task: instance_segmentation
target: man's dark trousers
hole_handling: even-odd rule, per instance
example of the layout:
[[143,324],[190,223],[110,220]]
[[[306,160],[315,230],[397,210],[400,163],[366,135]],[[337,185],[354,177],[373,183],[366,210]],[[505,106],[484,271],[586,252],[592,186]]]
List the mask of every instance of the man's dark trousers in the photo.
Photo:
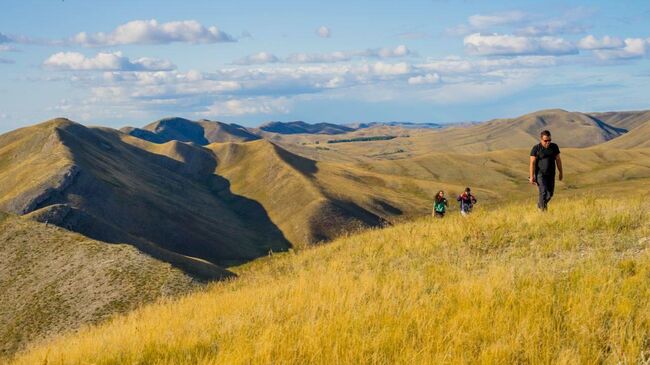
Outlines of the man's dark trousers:
[[542,210],[547,210],[547,204],[551,199],[553,195],[554,191],[555,181],[555,175],[547,175],[537,174],[537,183],[539,191],[538,208]]

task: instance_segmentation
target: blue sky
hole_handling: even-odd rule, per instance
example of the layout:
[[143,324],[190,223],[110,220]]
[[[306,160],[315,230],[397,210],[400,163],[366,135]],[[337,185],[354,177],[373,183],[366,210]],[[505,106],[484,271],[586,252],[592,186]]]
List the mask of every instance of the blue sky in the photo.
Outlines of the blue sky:
[[455,122],[517,116],[540,109],[557,108],[579,111],[600,111],[650,109],[650,4],[646,1],[421,1],[339,1],[317,2],[293,1],[51,1],[5,1],[0,12],[0,133],[62,115],[88,125],[139,126],[166,116],[216,120],[254,126],[270,120],[345,123],[363,121]]

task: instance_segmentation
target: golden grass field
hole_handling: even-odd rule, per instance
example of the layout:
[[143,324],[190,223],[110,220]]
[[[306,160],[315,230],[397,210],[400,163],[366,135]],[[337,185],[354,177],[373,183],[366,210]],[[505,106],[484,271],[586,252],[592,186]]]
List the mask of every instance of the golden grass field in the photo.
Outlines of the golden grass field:
[[647,190],[640,195],[622,198],[588,195],[574,199],[556,198],[546,215],[536,211],[533,200],[476,210],[468,219],[453,212],[440,221],[429,217],[383,229],[375,229],[342,237],[328,245],[272,256],[238,268],[240,279],[213,284],[202,292],[148,306],[99,326],[89,328],[36,347],[14,359],[13,364],[323,364],[341,363],[410,364],[478,363],[633,364],[650,362],[650,219],[649,194]]

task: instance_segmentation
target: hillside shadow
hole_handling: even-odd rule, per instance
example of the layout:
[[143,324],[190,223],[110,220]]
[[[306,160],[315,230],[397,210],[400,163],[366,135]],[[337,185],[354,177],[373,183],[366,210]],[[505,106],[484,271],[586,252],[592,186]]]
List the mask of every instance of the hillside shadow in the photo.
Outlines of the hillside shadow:
[[[293,246],[270,218],[266,210],[259,202],[233,193],[228,180],[214,173],[217,163],[212,153],[201,147],[190,146],[193,159],[187,163],[150,152],[123,142],[113,130],[89,129],[80,125],[72,125],[61,136],[62,141],[72,151],[74,162],[80,166],[81,171],[73,183],[63,191],[53,191],[36,209],[56,204],[69,204],[75,213],[62,220],[60,226],[108,243],[127,243],[150,255],[159,258],[194,276],[197,270],[189,270],[185,260],[181,266],[177,260],[165,259],[165,255],[152,254],[152,246],[172,253],[200,259],[221,267],[236,265],[276,252],[287,250]],[[151,164],[163,169],[152,168]]]
[[292,153],[278,146],[273,143],[271,143],[277,154],[284,162],[288,164],[296,170],[305,175],[310,177],[319,171],[315,161]]

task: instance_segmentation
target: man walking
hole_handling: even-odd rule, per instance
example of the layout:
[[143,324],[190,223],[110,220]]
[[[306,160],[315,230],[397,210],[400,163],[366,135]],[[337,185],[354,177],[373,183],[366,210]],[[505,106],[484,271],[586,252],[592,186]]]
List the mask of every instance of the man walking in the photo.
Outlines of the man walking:
[[556,143],[552,143],[551,134],[548,130],[543,130],[540,136],[540,143],[533,147],[530,154],[529,182],[538,186],[539,193],[538,208],[541,211],[546,211],[548,203],[553,196],[555,183],[555,167],[556,163],[559,173],[559,180],[563,180],[563,171],[559,148]]

